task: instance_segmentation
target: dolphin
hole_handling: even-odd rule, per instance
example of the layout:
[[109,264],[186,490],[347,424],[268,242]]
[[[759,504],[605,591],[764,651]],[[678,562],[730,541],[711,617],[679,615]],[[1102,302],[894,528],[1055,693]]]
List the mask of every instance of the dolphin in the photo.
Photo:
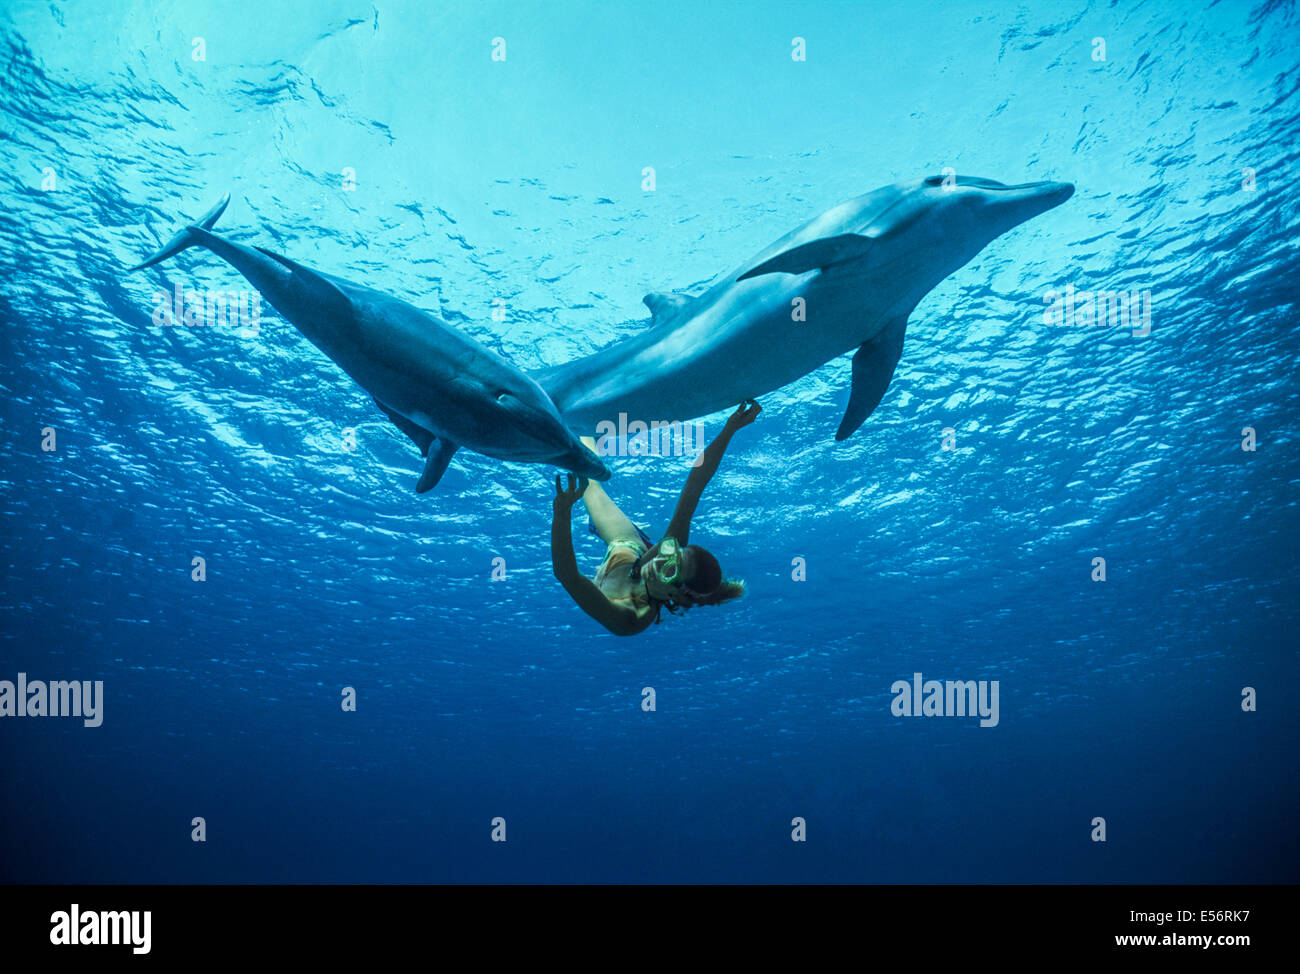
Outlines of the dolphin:
[[186,227],[131,272],[152,266],[193,246],[202,246],[228,262],[248,280],[273,307],[370,394],[384,414],[417,445],[427,461],[415,489],[422,494],[437,485],[457,449],[463,447],[507,461],[551,464],[595,480],[609,480],[610,469],[580,442],[537,381],[433,315],[392,296],[311,269],[264,248],[251,248],[218,235],[212,229],[229,202],[229,193],[196,223]]
[[689,420],[760,396],[796,380],[843,353],[855,349],[848,405],[834,438],[844,440],[859,428],[883,398],[901,355],[908,316],[927,293],[1001,234],[1069,199],[1075,188],[1069,183],[1047,182],[1007,185],[988,179],[950,175],[929,177],[887,186],[840,204],[791,232],[698,295],[652,293],[643,298],[653,318],[647,330],[580,359],[532,373],[571,424],[588,430],[623,413],[645,422]]

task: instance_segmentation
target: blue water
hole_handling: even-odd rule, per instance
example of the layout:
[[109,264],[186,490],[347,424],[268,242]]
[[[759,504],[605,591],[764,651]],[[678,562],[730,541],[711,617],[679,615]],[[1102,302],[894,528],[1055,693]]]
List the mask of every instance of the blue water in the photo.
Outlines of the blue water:
[[[1299,880],[1297,750],[1298,217],[1300,17],[1293,2],[988,4],[8,3],[3,4],[0,268],[4,576],[0,678],[103,680],[103,726],[47,717],[0,721],[0,879],[43,882],[482,881],[1250,882]],[[268,307],[258,335],[153,326],[155,290],[244,287],[232,268],[198,250],[144,273],[123,272],[229,189],[225,231],[429,309],[526,369],[563,362],[645,328],[644,292],[699,287],[841,199],[944,169],[1006,181],[1070,180],[1075,198],[997,240],[917,308],[894,386],[857,436],[834,444],[849,381],[846,357],[765,398],[760,420],[737,436],[697,515],[694,536],[749,585],[742,601],[669,619],[634,640],[607,636],[572,604],[550,573],[548,471],[460,451],[437,490],[417,498],[418,454],[356,385]],[[1000,724],[892,716],[892,682],[925,677],[1000,681]],[[1151,291],[1152,332],[1044,325],[1044,293],[1065,287]],[[610,494],[651,533],[662,532],[688,468],[680,458],[617,458]],[[603,551],[574,518],[580,567],[593,573]],[[206,819],[207,842],[191,842],[192,817]],[[507,842],[490,841],[495,816],[507,819]],[[657,711],[641,711],[642,687],[656,688]]]

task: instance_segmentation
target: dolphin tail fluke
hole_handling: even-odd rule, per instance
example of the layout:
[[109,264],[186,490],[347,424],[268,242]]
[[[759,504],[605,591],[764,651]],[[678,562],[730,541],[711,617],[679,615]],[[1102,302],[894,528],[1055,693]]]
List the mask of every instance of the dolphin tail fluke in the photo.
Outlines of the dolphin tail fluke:
[[210,231],[229,203],[230,197],[228,192],[223,198],[196,222],[181,229],[162,247],[143,262],[129,269],[132,272],[143,269],[163,261],[200,242],[191,231],[196,226]]
[[906,316],[890,322],[871,340],[861,345],[852,360],[852,383],[849,403],[835,438],[838,442],[846,439],[854,433],[879,404],[891,381],[901,355],[907,322]]

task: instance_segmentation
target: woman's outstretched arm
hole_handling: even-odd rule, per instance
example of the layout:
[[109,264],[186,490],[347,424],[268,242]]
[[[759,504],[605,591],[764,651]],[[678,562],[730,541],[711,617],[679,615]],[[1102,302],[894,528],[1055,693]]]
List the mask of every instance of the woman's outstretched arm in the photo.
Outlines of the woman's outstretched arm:
[[741,404],[727,420],[722,431],[704,451],[697,465],[691,471],[679,499],[666,533],[684,546],[689,543],[690,524],[703,491],[717,470],[731,438],[737,430],[752,423],[761,411],[761,406],[755,401],[748,401]]
[[592,581],[578,572],[571,534],[571,521],[572,507],[587,489],[588,481],[584,478],[579,480],[569,473],[567,490],[562,487],[560,474],[556,478],[556,496],[553,503],[553,520],[551,532],[552,561],[555,576],[581,609],[615,635],[632,635],[635,631],[636,614],[632,609],[616,605],[609,600]]

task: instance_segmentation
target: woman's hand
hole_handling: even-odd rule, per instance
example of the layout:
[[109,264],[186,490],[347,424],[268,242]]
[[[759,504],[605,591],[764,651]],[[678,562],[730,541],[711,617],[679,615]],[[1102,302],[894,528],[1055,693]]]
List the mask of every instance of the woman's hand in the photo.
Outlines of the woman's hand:
[[755,400],[747,400],[739,405],[736,410],[726,421],[725,428],[728,432],[734,432],[754,422],[762,408]]
[[568,476],[568,485],[566,490],[562,485],[562,475],[556,474],[556,493],[553,503],[553,511],[559,515],[568,515],[574,505],[584,494],[588,486],[589,481],[585,478],[580,478],[571,473]]

